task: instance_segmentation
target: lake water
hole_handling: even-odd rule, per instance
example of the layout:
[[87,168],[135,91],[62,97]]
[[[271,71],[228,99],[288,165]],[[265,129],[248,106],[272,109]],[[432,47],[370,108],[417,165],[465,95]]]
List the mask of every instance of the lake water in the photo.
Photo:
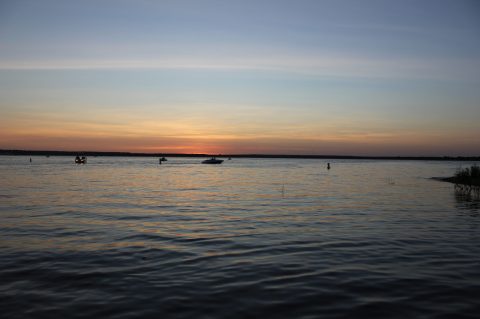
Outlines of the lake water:
[[[220,165],[200,165],[201,158],[171,158],[160,166],[157,158],[89,157],[87,165],[75,165],[71,157],[31,157],[0,156],[0,316],[7,318],[149,318],[478,318],[480,311],[480,204],[479,198],[456,192],[452,184],[430,180],[431,176],[451,176],[459,167],[471,164],[456,162],[280,159],[233,159]],[[332,170],[326,170],[326,162],[332,163]]]

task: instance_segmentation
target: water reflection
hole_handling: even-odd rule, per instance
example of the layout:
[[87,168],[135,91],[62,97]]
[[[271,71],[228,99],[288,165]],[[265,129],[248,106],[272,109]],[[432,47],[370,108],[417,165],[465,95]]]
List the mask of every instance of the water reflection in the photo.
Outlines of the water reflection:
[[[120,313],[104,314],[126,307],[132,316],[190,318],[216,317],[201,315],[213,312],[220,318],[264,317],[303,318],[328,317],[369,317],[364,309],[383,310],[381,317],[425,317],[425,312],[435,317],[451,317],[477,305],[480,247],[478,243],[480,224],[479,212],[480,200],[472,194],[458,193],[452,196],[453,185],[432,180],[431,176],[448,176],[458,167],[456,162],[337,161],[330,172],[325,169],[326,161],[293,159],[236,159],[215,167],[197,164],[199,159],[170,159],[159,167],[157,162],[143,158],[92,158],[88,165],[78,166],[63,158],[37,159],[30,165],[21,165],[18,157],[2,157],[0,162],[0,277],[6,278],[0,285],[3,316],[12,318],[29,317],[20,312],[26,308],[33,317],[53,317],[52,309],[44,305],[54,305],[55,317],[67,317],[76,310],[71,307],[100,306],[101,310],[91,313],[99,317],[121,317]],[[166,306],[171,300],[180,300],[187,311],[182,315]],[[278,305],[287,305],[293,312],[278,316],[281,311]],[[32,299],[32,290],[42,296],[43,300]],[[28,300],[28,307],[17,302]],[[443,308],[444,300],[452,301]],[[386,300],[384,309],[379,301]],[[397,309],[405,309],[401,316]]]
[[469,188],[471,189],[456,187],[455,188],[454,194],[457,205],[457,207],[461,209],[468,210],[473,213],[474,216],[478,216],[480,209],[480,188]]

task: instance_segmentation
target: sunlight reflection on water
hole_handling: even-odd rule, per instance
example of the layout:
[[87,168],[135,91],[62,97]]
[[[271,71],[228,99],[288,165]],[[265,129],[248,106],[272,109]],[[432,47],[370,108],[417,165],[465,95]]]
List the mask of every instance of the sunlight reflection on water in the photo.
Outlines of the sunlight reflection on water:
[[[0,160],[0,245],[1,251],[0,274],[7,280],[0,284],[1,307],[9,317],[38,317],[43,315],[77,317],[102,314],[106,317],[129,313],[140,316],[173,314],[177,317],[245,317],[263,315],[288,318],[294,314],[286,306],[295,310],[295,317],[387,317],[418,316],[433,317],[473,313],[480,307],[474,296],[480,293],[479,200],[455,193],[453,185],[432,180],[430,176],[450,176],[461,164],[452,162],[330,160],[333,169],[326,170],[326,160],[286,159],[234,159],[221,165],[199,165],[200,158],[170,158],[160,166],[156,158],[91,157],[87,165],[74,165],[72,157],[34,157],[31,165],[26,157],[2,156]],[[451,300],[451,307],[446,307],[442,300]]]

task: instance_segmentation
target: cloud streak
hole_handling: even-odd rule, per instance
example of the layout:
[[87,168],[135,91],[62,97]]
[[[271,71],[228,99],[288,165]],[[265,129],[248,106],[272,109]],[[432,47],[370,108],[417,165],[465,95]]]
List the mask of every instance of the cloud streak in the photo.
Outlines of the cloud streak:
[[39,60],[0,60],[0,70],[127,70],[131,69],[150,70],[196,70],[219,71],[250,71],[295,73],[310,76],[341,77],[384,78],[446,79],[459,78],[478,78],[478,74],[475,70],[480,69],[480,60],[454,59],[432,59],[378,58],[341,55],[286,55],[279,54],[252,57],[236,56],[166,56],[154,59],[91,59],[77,60],[73,59]]

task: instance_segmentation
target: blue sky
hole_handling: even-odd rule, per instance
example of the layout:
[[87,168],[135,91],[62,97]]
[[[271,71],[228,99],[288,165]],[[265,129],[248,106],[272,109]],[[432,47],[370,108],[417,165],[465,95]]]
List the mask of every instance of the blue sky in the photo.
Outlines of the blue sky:
[[182,152],[341,154],[364,155],[479,155],[480,81],[480,3],[476,1],[176,1],[0,1],[0,144],[0,148],[36,148]]

